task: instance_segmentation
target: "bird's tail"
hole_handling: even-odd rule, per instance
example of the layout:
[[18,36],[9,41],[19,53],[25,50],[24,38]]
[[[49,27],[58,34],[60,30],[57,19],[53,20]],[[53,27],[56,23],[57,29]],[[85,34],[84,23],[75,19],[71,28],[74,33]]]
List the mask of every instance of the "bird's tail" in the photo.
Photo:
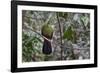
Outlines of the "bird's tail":
[[52,49],[51,42],[47,41],[49,40],[44,39],[43,47],[42,52],[43,50],[43,53],[48,55],[52,53]]

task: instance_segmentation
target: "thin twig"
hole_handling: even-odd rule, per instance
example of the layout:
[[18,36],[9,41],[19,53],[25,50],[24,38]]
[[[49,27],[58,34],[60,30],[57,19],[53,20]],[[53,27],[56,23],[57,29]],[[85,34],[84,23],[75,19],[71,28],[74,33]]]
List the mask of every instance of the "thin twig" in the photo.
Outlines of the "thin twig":
[[[56,14],[59,26],[60,33],[61,43],[61,47],[62,45],[62,34],[60,22],[59,18],[58,13]],[[63,53],[62,46],[61,48],[61,61],[63,59],[62,55]]]

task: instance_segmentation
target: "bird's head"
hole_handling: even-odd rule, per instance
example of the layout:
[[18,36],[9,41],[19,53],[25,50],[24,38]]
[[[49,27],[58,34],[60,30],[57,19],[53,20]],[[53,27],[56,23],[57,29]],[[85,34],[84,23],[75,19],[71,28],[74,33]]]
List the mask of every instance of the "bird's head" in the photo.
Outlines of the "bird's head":
[[54,28],[54,26],[49,24],[45,24],[44,26],[43,24],[41,31],[42,35],[49,39],[52,39]]

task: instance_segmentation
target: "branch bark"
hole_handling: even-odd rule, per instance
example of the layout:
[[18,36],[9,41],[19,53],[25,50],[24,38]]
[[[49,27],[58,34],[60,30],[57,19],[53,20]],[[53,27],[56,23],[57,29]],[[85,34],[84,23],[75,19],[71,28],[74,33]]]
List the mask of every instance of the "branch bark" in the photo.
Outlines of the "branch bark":
[[56,14],[57,19],[59,26],[60,33],[61,43],[61,60],[63,60],[63,51],[62,46],[63,44],[62,39],[63,41],[62,35],[61,26],[59,16],[57,12]]

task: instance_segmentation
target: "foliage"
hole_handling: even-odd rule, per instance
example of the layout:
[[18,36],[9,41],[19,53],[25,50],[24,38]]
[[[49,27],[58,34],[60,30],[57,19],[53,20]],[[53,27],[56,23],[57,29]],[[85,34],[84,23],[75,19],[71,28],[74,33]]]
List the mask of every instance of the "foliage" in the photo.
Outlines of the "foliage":
[[[38,49],[42,47],[42,43],[41,39],[40,39],[35,36],[29,36],[23,32],[23,37],[22,42],[23,40],[22,46],[23,44],[22,48],[23,46],[22,53],[23,57],[23,61],[28,62],[32,61],[33,59],[35,61],[37,59],[39,59],[34,57],[36,56],[39,57],[42,59],[42,54],[40,50],[42,49]],[[37,60],[37,61],[38,61],[39,60]]]
[[[43,61],[67,60],[73,60],[78,59],[76,60],[83,59],[89,59],[90,57],[90,14],[86,13],[82,13],[60,12],[55,12],[41,11],[37,11],[23,10],[22,13],[22,61],[25,62]],[[52,54],[48,55],[43,54],[42,51],[43,44],[44,40],[44,35],[43,37],[41,30],[42,30],[42,26],[44,30],[45,29],[45,31],[43,31],[44,34],[46,30],[48,33],[52,33],[52,31],[54,31],[53,36],[51,41],[52,47],[53,49]],[[50,27],[49,29],[45,28],[44,27]],[[51,27],[52,26],[53,26],[54,30]],[[46,24],[46,26],[43,25]],[[61,52],[62,50],[62,54]]]
[[65,39],[69,40],[74,41],[75,37],[75,33],[72,29],[72,26],[68,27],[68,29],[64,31],[63,39]]

